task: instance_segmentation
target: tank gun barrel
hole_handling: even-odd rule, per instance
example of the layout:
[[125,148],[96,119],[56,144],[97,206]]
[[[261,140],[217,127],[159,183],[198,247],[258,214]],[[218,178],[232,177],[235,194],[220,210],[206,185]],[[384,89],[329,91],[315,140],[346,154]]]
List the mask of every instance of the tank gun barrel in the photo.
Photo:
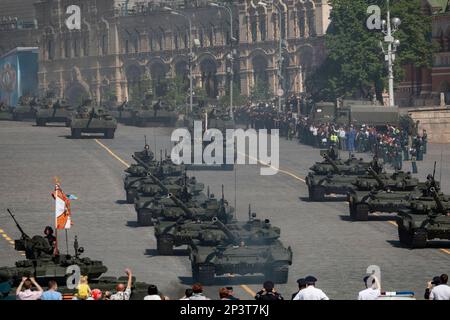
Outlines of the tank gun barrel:
[[430,190],[434,200],[436,202],[437,210],[440,213],[445,213],[445,208],[440,198],[438,193],[434,187],[432,187],[431,190]]
[[160,179],[159,179],[151,173],[151,169],[147,164],[137,157],[133,155],[132,157],[135,161],[146,169],[148,177],[150,177],[154,183],[158,185],[163,191],[164,192],[168,194],[169,192],[169,191],[166,186],[162,183]]
[[22,228],[15,218],[15,217],[11,211],[9,210],[11,209],[7,209],[8,214],[9,213],[16,225],[21,234],[23,240],[24,239],[31,239],[23,230]]
[[174,195],[171,193],[170,192],[168,196],[173,200],[175,204],[181,208],[185,214],[186,214],[187,218],[193,218],[194,214],[185,204]]
[[369,174],[376,180],[380,187],[384,189],[386,186],[385,184],[376,171],[371,167],[369,167],[368,170]]
[[213,220],[214,224],[220,228],[218,229],[221,229],[232,243],[234,245],[240,245],[241,239],[236,236],[230,231],[226,225],[217,218],[215,217]]
[[340,169],[339,168],[335,162],[335,161],[331,159],[331,158],[328,154],[324,153],[326,154],[323,154],[323,158],[329,162],[333,168],[336,173],[340,173]]

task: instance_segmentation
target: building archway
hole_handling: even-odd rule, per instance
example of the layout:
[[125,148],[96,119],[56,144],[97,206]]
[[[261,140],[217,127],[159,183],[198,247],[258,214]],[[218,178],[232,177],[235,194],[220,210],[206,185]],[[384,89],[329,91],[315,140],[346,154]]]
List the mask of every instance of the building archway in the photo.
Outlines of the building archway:
[[126,74],[128,89],[128,97],[130,101],[136,100],[140,100],[141,92],[141,81],[142,73],[141,68],[137,65],[131,65],[126,68]]
[[446,81],[441,82],[440,86],[439,87],[439,91],[440,93],[444,93],[445,99],[445,103],[446,105],[450,105],[450,86],[449,82],[445,80]]
[[156,97],[160,97],[165,95],[167,91],[166,74],[167,72],[166,67],[163,63],[159,62],[154,62],[150,67],[150,72],[153,84],[153,90],[154,94]]
[[253,79],[255,84],[259,82],[266,83],[268,83],[268,71],[267,73],[268,66],[268,62],[267,58],[261,55],[256,55],[256,56],[252,58],[252,62],[254,79]]
[[211,58],[206,58],[201,61],[200,65],[201,77],[202,86],[205,90],[208,97],[214,99],[216,99],[218,95],[218,88],[217,69],[217,65],[215,61]]

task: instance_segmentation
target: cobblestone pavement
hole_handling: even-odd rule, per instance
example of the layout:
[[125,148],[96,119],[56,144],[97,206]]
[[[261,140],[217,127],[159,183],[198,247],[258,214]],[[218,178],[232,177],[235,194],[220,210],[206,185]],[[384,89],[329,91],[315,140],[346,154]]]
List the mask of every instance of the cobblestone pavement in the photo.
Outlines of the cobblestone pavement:
[[[109,267],[108,275],[119,276],[126,267],[131,267],[139,281],[157,284],[163,292],[173,298],[179,297],[192,280],[189,260],[180,249],[174,257],[156,256],[156,244],[151,227],[136,227],[134,206],[125,204],[122,180],[125,163],[132,163],[131,152],[143,149],[144,134],[158,157],[160,150],[171,149],[170,128],[140,128],[120,126],[114,140],[86,138],[79,140],[68,139],[69,129],[62,127],[37,128],[30,123],[0,122],[0,210],[0,265],[11,265],[21,257],[13,248],[8,239],[18,238],[19,234],[6,212],[6,208],[12,208],[28,234],[41,234],[45,225],[53,223],[53,203],[50,194],[54,186],[53,177],[60,176],[64,192],[78,195],[78,200],[72,201],[74,226],[69,232],[70,243],[76,234],[89,257],[102,260]],[[294,258],[287,285],[279,285],[278,290],[287,297],[296,290],[296,278],[312,274],[319,279],[318,284],[332,299],[354,299],[363,286],[362,280],[369,265],[378,265],[381,269],[383,290],[391,291],[402,290],[415,291],[418,298],[422,298],[424,286],[429,279],[444,272],[449,273],[450,252],[448,242],[434,242],[427,249],[411,250],[399,247],[396,228],[392,223],[393,216],[381,216],[369,222],[349,222],[347,204],[334,199],[321,203],[313,203],[303,200],[307,195],[307,188],[302,180],[313,162],[320,160],[319,150],[293,142],[280,139],[280,166],[282,171],[274,176],[260,176],[258,166],[240,165],[233,171],[191,171],[219,197],[223,183],[226,197],[233,205],[236,199],[238,219],[246,219],[249,203],[260,218],[269,218],[274,225],[281,227],[283,242],[293,248]],[[444,191],[450,194],[450,166],[448,145],[430,145],[425,161],[419,164],[419,176],[423,179],[432,170],[434,161],[438,161],[436,177],[441,177]],[[226,284],[233,284],[237,296],[250,299],[252,292],[259,291],[263,277],[237,276],[218,279],[215,285],[205,290],[211,298],[217,298],[219,288]],[[411,167],[407,162],[405,169]]]

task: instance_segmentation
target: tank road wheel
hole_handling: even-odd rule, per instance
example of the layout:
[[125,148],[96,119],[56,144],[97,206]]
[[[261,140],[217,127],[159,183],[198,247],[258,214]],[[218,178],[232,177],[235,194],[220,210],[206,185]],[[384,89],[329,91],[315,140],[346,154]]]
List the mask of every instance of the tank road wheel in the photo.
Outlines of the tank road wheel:
[[312,199],[314,201],[319,201],[317,202],[324,201],[325,195],[325,191],[323,187],[319,186],[314,186],[316,187],[311,187]]
[[106,129],[105,134],[104,132],[104,137],[107,139],[112,139],[114,138],[115,130],[116,129]]
[[211,285],[214,283],[215,275],[215,269],[214,265],[210,264],[195,264],[197,265],[193,265],[193,275],[194,281],[201,283],[203,285]]
[[427,234],[426,230],[422,229],[417,229],[413,231],[411,235],[411,242],[410,246],[412,249],[417,248],[425,248],[427,244]]
[[39,126],[45,126],[46,124],[46,119],[44,118],[37,118],[36,121],[36,125]]
[[396,223],[398,224],[398,232],[399,240],[402,245],[409,246],[411,245],[412,238],[410,232],[408,232],[400,223]]
[[349,205],[349,211],[351,220],[356,220],[355,213],[355,207],[353,201],[352,202],[350,198]]
[[367,204],[355,204],[353,205],[354,215],[354,219],[357,221],[368,221],[369,207]]
[[153,226],[152,216],[151,214],[141,210],[140,209],[137,213],[137,222],[139,226]]
[[80,139],[81,137],[81,130],[79,129],[71,129],[71,137],[74,139]]
[[126,194],[126,200],[128,204],[133,204],[135,200],[136,192],[131,191],[127,191]]
[[282,284],[287,283],[288,279],[288,275],[289,269],[287,265],[282,263],[275,263],[271,268],[269,272],[265,274],[266,280],[270,280],[276,283]]
[[160,255],[164,255],[168,256],[173,255],[174,251],[174,245],[173,238],[167,235],[160,235],[157,239],[157,250]]

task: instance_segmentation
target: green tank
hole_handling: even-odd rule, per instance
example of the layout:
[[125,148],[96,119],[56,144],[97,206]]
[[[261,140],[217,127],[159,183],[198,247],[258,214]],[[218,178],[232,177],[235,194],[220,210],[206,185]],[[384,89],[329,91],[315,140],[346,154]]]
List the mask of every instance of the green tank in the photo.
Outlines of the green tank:
[[134,124],[137,126],[156,126],[160,125],[165,126],[174,126],[177,121],[178,117],[177,113],[173,110],[167,105],[160,100],[155,102],[148,98],[146,98],[141,105],[137,107],[133,110],[133,114]]
[[92,107],[87,107],[87,101],[73,117],[72,115],[71,124],[71,134],[72,138],[77,139],[81,138],[83,133],[103,133],[105,138],[109,139],[113,139],[117,126],[117,122],[105,109]]
[[13,108],[9,106],[2,102],[0,102],[0,120],[13,120]]
[[326,153],[321,154],[326,159],[324,163],[315,164],[312,168],[310,168],[311,171],[305,179],[308,189],[309,199],[312,201],[323,201],[326,195],[333,194],[346,194],[352,190],[353,184],[359,175],[360,176],[366,174],[367,170],[370,165],[370,163],[352,158],[344,162],[338,160],[334,160]]
[[15,241],[15,250],[25,252],[26,260],[17,261],[14,267],[0,267],[0,282],[11,281],[15,286],[20,282],[22,277],[35,277],[38,283],[46,285],[49,280],[54,280],[62,285],[66,284],[68,266],[76,265],[80,267],[81,274],[86,275],[91,279],[97,279],[107,271],[107,267],[103,265],[102,261],[92,260],[89,258],[80,256],[85,250],[78,245],[77,237],[75,237],[74,245],[75,255],[65,254],[55,255],[53,247],[46,238],[39,236],[29,237],[22,229],[9,209],[8,210],[21,234],[21,238]]
[[277,237],[267,238],[267,242],[259,243],[252,243],[251,238],[246,241],[239,232],[234,232],[218,219],[214,222],[223,232],[227,239],[220,244],[208,245],[201,245],[200,240],[192,240],[188,247],[192,270],[192,274],[194,281],[207,285],[213,285],[216,275],[233,274],[237,274],[242,275],[263,273],[266,279],[269,279],[276,283],[286,283],[288,279],[289,266],[292,264],[292,251],[290,247],[286,248]]
[[[207,221],[192,219],[192,212],[187,218],[181,218],[177,220],[166,220],[160,219],[155,222],[154,229],[154,234],[157,241],[157,250],[160,255],[173,255],[173,248],[185,245],[189,245],[192,240],[198,240],[200,245],[210,245],[210,246],[222,244],[227,242],[228,238],[223,229],[218,224],[217,220],[222,218],[219,216]],[[226,225],[231,232],[239,234],[242,240],[248,244],[257,245],[269,244],[280,237],[280,229],[271,225],[269,220],[263,220],[256,219],[256,214],[249,214],[249,220],[245,222],[238,222],[233,220]],[[228,221],[220,221],[225,223]]]
[[398,233],[401,244],[413,248],[423,248],[427,246],[427,241],[435,239],[450,240],[450,201],[449,197],[439,193],[436,189],[432,188],[431,193],[434,202],[421,200],[412,202],[408,208],[399,211],[397,217]]
[[36,126],[44,126],[48,123],[65,123],[66,127],[70,127],[71,119],[75,111],[64,99],[60,100],[60,99],[54,102],[45,98],[39,105],[38,110],[36,114]]
[[[132,165],[124,171],[128,174],[124,177],[124,188],[126,193],[127,203],[134,203],[134,201],[142,184],[149,183],[153,184],[153,180],[148,177],[148,172],[163,180],[167,178],[180,178],[186,173],[184,166],[173,164],[170,159],[166,157],[166,159],[160,162],[154,161],[147,159],[149,161],[141,161],[146,165],[138,164]],[[134,157],[140,160],[144,158],[139,156],[139,153],[135,153]],[[190,181],[195,180],[195,177],[188,180]]]
[[[373,183],[362,180],[357,184],[363,188],[353,190],[348,194],[349,211],[351,219],[357,221],[367,221],[370,213],[378,212],[393,213],[397,212],[409,206],[413,201],[422,199],[424,200],[428,199],[431,201],[429,188],[439,186],[439,182],[434,181],[434,179],[428,179],[427,182],[421,183],[417,179],[412,177],[410,173],[399,172],[395,173],[387,179],[383,179],[384,175],[379,175],[372,171],[371,173],[375,178]],[[374,186],[369,191],[370,185]]]
[[26,96],[22,96],[19,100],[18,104],[14,107],[13,114],[13,120],[18,121],[33,119],[35,119],[38,108],[37,101],[35,98],[30,97]]
[[[212,109],[202,108],[191,114],[185,119],[185,124],[191,135],[192,143],[196,143],[194,133],[194,121],[202,121],[202,138],[207,129],[216,129],[222,132],[223,140],[223,156],[222,163],[212,164],[202,163],[200,164],[194,163],[194,155],[192,153],[191,164],[185,166],[189,170],[201,171],[206,170],[218,170],[229,171],[234,170],[234,163],[228,164],[226,160],[226,150],[229,148],[234,148],[235,160],[237,152],[235,144],[228,146],[226,139],[226,129],[235,129],[236,127],[235,121],[231,118],[229,114],[223,110],[214,108]],[[210,143],[210,142],[202,140],[202,152]]]
[[133,114],[134,114],[132,106],[126,101],[125,101],[121,104],[110,105],[107,109],[110,114],[120,123],[122,123],[128,125],[133,125],[134,123],[134,118]]

